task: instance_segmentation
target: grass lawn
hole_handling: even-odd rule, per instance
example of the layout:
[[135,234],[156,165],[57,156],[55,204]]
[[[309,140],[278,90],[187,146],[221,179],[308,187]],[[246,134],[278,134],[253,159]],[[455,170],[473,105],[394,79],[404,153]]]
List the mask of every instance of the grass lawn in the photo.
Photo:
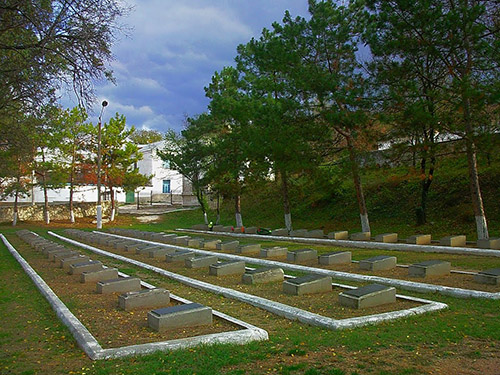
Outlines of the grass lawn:
[[[86,357],[69,332],[60,322],[48,304],[2,243],[0,253],[0,374],[265,374],[330,374],[334,375],[375,374],[498,374],[500,367],[500,301],[452,298],[438,295],[403,292],[402,293],[447,303],[450,309],[438,312],[350,330],[332,331],[310,326],[278,317],[258,308],[176,284],[158,275],[115,260],[105,260],[107,265],[116,266],[122,271],[158,286],[167,286],[177,294],[195,301],[208,302],[213,308],[268,330],[270,340],[241,346],[231,345],[217,345],[129,358],[93,362]],[[154,231],[186,227],[200,222],[201,215],[198,210],[166,214],[161,223],[141,224],[126,216],[120,217],[118,224],[123,227]],[[489,266],[498,266],[498,259],[460,256],[453,259],[452,264],[464,269],[483,269]],[[45,236],[47,230],[57,230],[68,226],[56,223],[49,227],[36,223],[20,225],[18,229],[31,229]],[[430,254],[395,252],[399,262],[407,264],[417,260],[431,259]],[[4,224],[0,229],[13,244],[16,239],[15,230]],[[353,254],[354,260],[380,253],[375,250],[360,250]],[[83,229],[93,227],[84,223],[79,225]],[[319,252],[331,250],[326,248],[318,248]]]

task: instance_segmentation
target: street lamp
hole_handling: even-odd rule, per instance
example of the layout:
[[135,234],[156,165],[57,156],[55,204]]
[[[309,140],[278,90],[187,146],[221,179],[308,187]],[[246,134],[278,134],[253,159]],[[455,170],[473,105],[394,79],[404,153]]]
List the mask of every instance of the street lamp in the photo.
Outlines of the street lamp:
[[102,229],[102,216],[101,193],[101,130],[102,116],[104,109],[108,104],[108,103],[105,99],[102,103],[101,111],[99,116],[98,127],[98,139],[97,162],[97,208],[96,206],[97,211],[97,215],[96,219],[97,223],[97,229]]

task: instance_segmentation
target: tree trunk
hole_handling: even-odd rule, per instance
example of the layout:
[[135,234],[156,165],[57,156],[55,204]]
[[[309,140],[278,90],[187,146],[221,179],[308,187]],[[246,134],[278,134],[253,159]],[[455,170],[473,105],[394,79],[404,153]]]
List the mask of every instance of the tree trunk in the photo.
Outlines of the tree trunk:
[[367,210],[364,196],[362,188],[358,165],[357,163],[355,150],[354,148],[352,136],[349,133],[346,138],[349,154],[351,165],[351,169],[357,198],[360,214],[361,224],[362,228],[362,232],[371,232],[369,222]]
[[427,160],[424,156],[421,161],[421,174],[422,178],[421,185],[421,203],[416,212],[417,220],[417,225],[424,225],[427,221],[427,215],[426,206],[428,195],[429,190],[433,180],[433,176],[435,165],[435,158],[433,155],[431,158],[431,164],[428,175],[426,175],[426,164]]
[[[18,200],[19,192],[18,188],[16,188],[14,204],[13,213],[13,221],[12,225],[15,226],[17,225],[18,217]],[[17,179],[19,185],[19,176]]]
[[472,138],[472,127],[469,121],[466,125],[466,142],[467,156],[469,175],[469,184],[471,197],[476,223],[477,235],[477,239],[488,239],[489,237],[487,222],[483,203],[479,180],[477,164],[476,149],[475,144]]
[[217,192],[217,199],[216,208],[217,214],[216,221],[216,225],[219,225],[220,223],[220,194],[221,193]]
[[73,143],[72,156],[71,166],[70,177],[70,181],[69,202],[69,209],[70,221],[71,223],[75,223],[74,211],[73,202],[74,180],[75,159],[75,146]]
[[235,208],[236,226],[237,228],[241,228],[243,225],[241,211],[241,196],[238,194],[235,198]]
[[288,177],[286,171],[280,171],[281,180],[282,184],[282,193],[284,212],[285,225],[287,230],[289,233],[293,230],[292,226],[292,222],[290,204],[289,198]]
[[200,206],[201,207],[204,218],[204,222],[207,226],[209,224],[208,220],[208,216],[206,210],[205,204],[203,198],[203,192],[199,188],[195,189],[197,199]]
[[115,212],[115,202],[114,191],[113,186],[110,186],[110,190],[111,204],[110,223],[111,222],[114,220]]

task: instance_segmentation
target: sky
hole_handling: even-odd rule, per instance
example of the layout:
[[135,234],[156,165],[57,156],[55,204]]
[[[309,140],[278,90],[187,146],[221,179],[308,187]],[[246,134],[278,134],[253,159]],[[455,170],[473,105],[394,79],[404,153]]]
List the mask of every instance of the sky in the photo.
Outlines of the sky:
[[206,111],[208,103],[204,91],[214,73],[234,64],[237,46],[260,36],[263,28],[270,28],[273,22],[282,20],[285,10],[289,10],[292,16],[308,17],[307,0],[124,0],[134,8],[129,15],[121,21],[131,28],[128,37],[122,35],[112,49],[115,58],[111,65],[117,83],[101,82],[96,84],[97,103],[89,120],[96,123],[102,100],[109,101],[103,115],[104,123],[117,112],[126,116],[128,124],[140,129],[153,129],[164,133],[169,129],[182,131],[185,115],[194,116]]

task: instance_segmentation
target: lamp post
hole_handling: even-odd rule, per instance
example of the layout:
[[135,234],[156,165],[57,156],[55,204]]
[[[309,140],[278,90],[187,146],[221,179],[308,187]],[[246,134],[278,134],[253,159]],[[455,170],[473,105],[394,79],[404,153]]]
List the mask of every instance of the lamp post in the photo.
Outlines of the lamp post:
[[101,132],[102,116],[104,109],[109,103],[105,100],[102,102],[102,106],[98,122],[98,139],[97,162],[97,208],[96,206],[97,214],[96,220],[97,222],[97,229],[102,229],[102,216],[101,193]]

